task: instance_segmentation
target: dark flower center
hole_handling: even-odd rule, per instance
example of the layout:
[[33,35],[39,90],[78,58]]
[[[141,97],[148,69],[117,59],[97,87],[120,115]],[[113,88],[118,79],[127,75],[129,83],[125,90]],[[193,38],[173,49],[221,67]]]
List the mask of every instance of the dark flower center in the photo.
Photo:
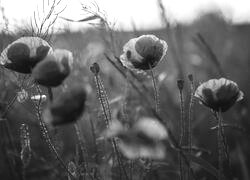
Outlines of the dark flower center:
[[131,55],[131,51],[129,49],[126,53],[127,58],[130,59],[132,54]]
[[8,59],[14,63],[23,63],[23,61],[27,61],[29,58],[30,54],[30,50],[28,46],[26,44],[22,43],[15,43],[9,47],[7,53],[7,55]]
[[150,38],[146,37],[142,38],[141,38],[136,42],[135,47],[136,51],[144,58],[142,62],[136,62],[134,63],[132,62],[135,67],[144,70],[152,68],[156,66],[160,60],[163,54],[163,45],[160,41],[156,41]]

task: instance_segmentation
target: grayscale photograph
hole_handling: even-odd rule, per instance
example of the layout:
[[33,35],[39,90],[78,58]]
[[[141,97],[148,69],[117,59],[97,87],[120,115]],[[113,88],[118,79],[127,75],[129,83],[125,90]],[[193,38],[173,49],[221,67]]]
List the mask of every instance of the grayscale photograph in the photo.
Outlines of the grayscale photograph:
[[93,0],[0,0],[0,180],[250,180],[250,5],[250,0]]

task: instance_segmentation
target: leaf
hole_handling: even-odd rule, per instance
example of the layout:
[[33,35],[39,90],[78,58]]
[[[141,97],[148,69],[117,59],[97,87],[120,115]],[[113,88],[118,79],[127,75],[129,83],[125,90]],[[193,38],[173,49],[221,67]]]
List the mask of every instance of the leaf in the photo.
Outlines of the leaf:
[[99,19],[99,16],[95,15],[91,16],[90,16],[86,18],[79,20],[77,21],[79,22],[83,22],[92,20],[97,19]]
[[101,18],[100,17],[96,15],[92,15],[92,16],[87,17],[83,19],[78,20],[74,20],[63,17],[59,17],[67,21],[74,22],[84,22],[93,20],[97,19]]
[[[201,158],[194,156],[195,155],[186,154],[187,158],[194,163],[195,163],[199,165],[208,172],[217,178],[218,178],[219,171],[212,165],[207,161]],[[224,180],[225,179],[227,179],[223,176],[225,175],[222,175]]]

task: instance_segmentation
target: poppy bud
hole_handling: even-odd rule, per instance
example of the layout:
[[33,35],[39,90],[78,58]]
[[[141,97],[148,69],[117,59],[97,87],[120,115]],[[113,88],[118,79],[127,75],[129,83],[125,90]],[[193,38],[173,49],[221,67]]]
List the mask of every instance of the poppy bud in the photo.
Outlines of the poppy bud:
[[177,81],[177,86],[180,91],[182,91],[184,87],[184,80],[180,79],[178,80]]
[[167,43],[163,40],[160,39],[153,35],[143,35],[137,38],[134,38],[130,40],[124,45],[123,50],[124,53],[120,56],[121,61],[124,66],[130,69],[148,70],[155,67],[163,58],[166,54],[167,48],[168,48]]
[[60,85],[70,73],[70,72],[72,68],[73,61],[73,57],[71,52],[67,50],[58,49],[54,51],[52,55],[47,56],[44,61],[40,62],[33,70],[32,75],[34,79],[38,84],[51,87],[55,87]]
[[241,100],[242,98],[243,100],[243,92],[239,90],[238,85],[234,82],[230,80],[223,78],[219,78],[221,79],[212,79],[208,81],[201,84],[197,89],[194,96],[199,99],[201,103],[215,111],[219,111],[224,112],[226,111],[233,106],[236,102]]
[[99,73],[100,69],[99,64],[97,63],[93,63],[91,67],[90,68],[91,72],[95,74],[96,75]]
[[36,65],[39,62],[43,60],[46,56],[52,52],[52,49],[50,45],[44,40],[38,37],[22,37],[13,42],[6,47],[1,54],[0,61],[1,64],[6,68],[20,73],[24,73],[29,74]]
[[84,88],[80,86],[76,86],[61,94],[44,110],[43,114],[43,118],[46,123],[54,126],[66,124],[75,122],[82,114],[84,110],[86,98],[86,93]]

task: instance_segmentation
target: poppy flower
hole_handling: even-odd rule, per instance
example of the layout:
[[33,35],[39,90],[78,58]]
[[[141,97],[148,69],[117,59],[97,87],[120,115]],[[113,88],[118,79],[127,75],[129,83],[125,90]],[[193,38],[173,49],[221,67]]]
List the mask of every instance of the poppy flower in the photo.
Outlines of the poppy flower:
[[75,122],[82,114],[84,110],[86,98],[86,92],[84,88],[80,86],[74,86],[69,90],[60,94],[44,111],[43,114],[43,118],[47,125],[48,124],[54,126],[66,124]]
[[132,159],[140,158],[163,159],[165,156],[165,147],[163,141],[168,138],[168,134],[166,129],[161,123],[156,120],[149,118],[140,118],[131,128],[127,129],[118,121],[113,121],[110,126],[105,133],[106,137],[111,138],[116,137],[119,139],[118,146],[120,150],[127,158]]
[[44,61],[40,62],[33,70],[32,75],[36,83],[46,86],[53,87],[59,86],[70,73],[73,63],[73,57],[71,52],[67,50],[61,49],[56,49],[52,54],[46,57]]
[[13,42],[6,47],[1,54],[0,60],[0,64],[1,64],[6,68],[20,73],[24,73],[29,74],[35,66],[38,63],[43,60],[46,56],[52,52],[52,47],[44,40],[38,37],[22,37]]
[[124,45],[123,49],[123,53],[120,57],[120,59],[123,65],[129,69],[134,70],[134,69],[141,70],[148,70],[155,67],[163,58],[166,54],[168,46],[166,42],[165,41],[158,38],[154,35],[143,35],[139,37],[131,39]]
[[224,112],[226,111],[233,106],[236,102],[241,100],[242,98],[243,100],[243,92],[239,89],[237,84],[234,82],[230,80],[223,78],[219,78],[221,79],[212,79],[208,81],[201,84],[197,89],[194,96],[199,99],[201,103],[215,111],[219,111]]

